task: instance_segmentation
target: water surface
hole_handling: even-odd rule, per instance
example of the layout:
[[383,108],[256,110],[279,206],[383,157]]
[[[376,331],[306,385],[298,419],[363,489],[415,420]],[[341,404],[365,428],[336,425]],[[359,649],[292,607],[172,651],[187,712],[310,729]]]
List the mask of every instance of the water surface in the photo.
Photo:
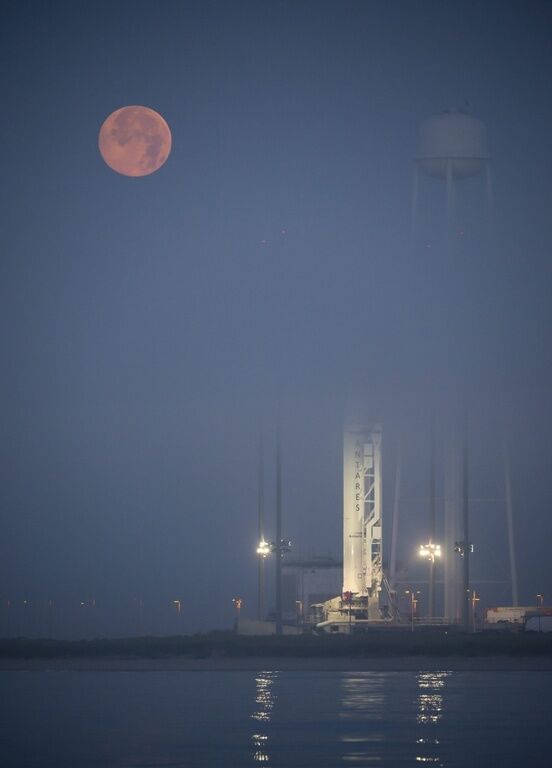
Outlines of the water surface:
[[552,672],[452,672],[445,669],[435,672],[342,672],[250,671],[106,672],[2,672],[0,711],[3,735],[0,744],[0,765],[10,768],[134,768],[252,766],[295,768],[354,766],[412,766],[427,762],[435,766],[498,766],[502,768],[552,766],[549,737],[552,720]]

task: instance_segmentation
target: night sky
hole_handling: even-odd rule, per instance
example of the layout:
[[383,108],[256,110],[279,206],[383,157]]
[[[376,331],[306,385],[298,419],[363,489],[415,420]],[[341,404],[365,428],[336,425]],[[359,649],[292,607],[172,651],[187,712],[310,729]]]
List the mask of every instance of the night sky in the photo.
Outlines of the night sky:
[[[474,573],[484,604],[508,603],[508,570],[500,458],[504,428],[511,446],[521,603],[552,589],[549,543],[552,536],[552,375],[551,332],[552,4],[531,2],[72,2],[5,2],[0,20],[1,154],[1,296],[0,591],[3,632],[45,633],[42,604],[54,600],[58,635],[185,631],[232,625],[232,596],[243,596],[245,615],[254,616],[256,595],[257,449],[261,422],[265,441],[267,537],[273,536],[276,405],[281,402],[285,534],[294,540],[294,555],[341,554],[341,444],[343,423],[353,412],[382,421],[384,438],[384,546],[387,554],[398,434],[405,443],[403,527],[400,558],[412,578],[423,578],[414,550],[426,534],[429,422],[435,418],[440,452],[448,416],[463,393],[470,408]],[[443,246],[444,188],[439,181],[422,181],[420,228],[412,236],[410,210],[418,125],[424,118],[451,107],[469,109],[487,125],[492,161],[495,210],[488,217],[482,178],[463,181],[458,188],[459,223],[451,248]],[[100,126],[112,110],[131,104],[147,105],[162,114],[172,129],[173,151],[160,171],[138,180],[115,174],[102,160],[97,145]],[[98,617],[83,619],[79,601],[96,600]],[[173,611],[172,599],[182,599],[181,617]]]

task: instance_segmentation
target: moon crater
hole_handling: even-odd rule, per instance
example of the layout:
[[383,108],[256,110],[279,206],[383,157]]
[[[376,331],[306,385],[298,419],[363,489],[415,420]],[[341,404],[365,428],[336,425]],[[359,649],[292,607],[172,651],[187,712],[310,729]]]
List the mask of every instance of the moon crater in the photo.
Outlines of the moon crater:
[[159,169],[166,161],[171,150],[172,140],[169,126],[161,115],[148,107],[140,106],[127,106],[116,110],[106,118],[99,132],[99,149],[103,159],[110,168],[120,174],[133,177],[149,175]]

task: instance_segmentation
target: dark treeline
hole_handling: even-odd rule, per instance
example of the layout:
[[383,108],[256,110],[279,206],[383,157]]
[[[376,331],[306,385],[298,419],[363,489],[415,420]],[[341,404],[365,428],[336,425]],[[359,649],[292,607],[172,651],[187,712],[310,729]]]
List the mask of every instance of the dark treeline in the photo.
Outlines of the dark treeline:
[[431,631],[412,633],[403,633],[379,631],[356,636],[316,636],[310,635],[278,637],[274,636],[262,637],[238,636],[230,632],[215,632],[185,636],[157,637],[142,637],[69,641],[20,638],[0,640],[0,658],[47,658],[124,657],[156,658],[183,656],[200,659],[214,657],[333,657],[356,656],[360,657],[425,656],[543,656],[552,655],[552,636],[544,633],[489,633],[467,634],[458,632],[448,633]]

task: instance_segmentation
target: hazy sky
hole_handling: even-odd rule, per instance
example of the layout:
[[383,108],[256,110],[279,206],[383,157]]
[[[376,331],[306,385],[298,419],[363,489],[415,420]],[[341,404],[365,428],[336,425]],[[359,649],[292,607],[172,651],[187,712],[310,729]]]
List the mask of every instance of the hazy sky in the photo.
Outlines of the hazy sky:
[[[257,439],[260,413],[266,428],[267,517],[274,513],[273,444],[277,391],[282,401],[285,533],[294,539],[295,553],[341,553],[341,429],[353,402],[384,425],[385,549],[387,553],[397,436],[401,431],[406,446],[404,532],[400,558],[415,576],[411,548],[424,535],[427,467],[427,430],[432,411],[444,441],[446,412],[460,388],[467,389],[472,409],[472,493],[475,498],[501,498],[499,405],[503,403],[512,455],[522,601],[550,591],[552,374],[551,333],[552,56],[550,3],[520,2],[72,2],[5,2],[0,22],[1,152],[1,387],[0,598],[71,605],[94,598],[105,608],[101,632],[134,632],[132,599],[158,608],[147,631],[229,626],[236,593],[244,597],[244,613],[254,614]],[[439,182],[424,181],[425,229],[411,239],[410,207],[417,126],[423,118],[452,106],[467,107],[487,124],[496,202],[492,227],[487,223],[483,180],[466,181],[459,191],[459,236],[447,258],[437,224],[444,218],[444,191]],[[147,178],[118,176],[104,164],[96,146],[99,128],[109,112],[133,103],[158,109],[172,128],[173,151],[164,168]],[[474,502],[474,574],[489,581],[507,578],[503,504]],[[483,601],[508,601],[506,585],[481,584]],[[168,607],[175,597],[184,603],[178,628]]]

